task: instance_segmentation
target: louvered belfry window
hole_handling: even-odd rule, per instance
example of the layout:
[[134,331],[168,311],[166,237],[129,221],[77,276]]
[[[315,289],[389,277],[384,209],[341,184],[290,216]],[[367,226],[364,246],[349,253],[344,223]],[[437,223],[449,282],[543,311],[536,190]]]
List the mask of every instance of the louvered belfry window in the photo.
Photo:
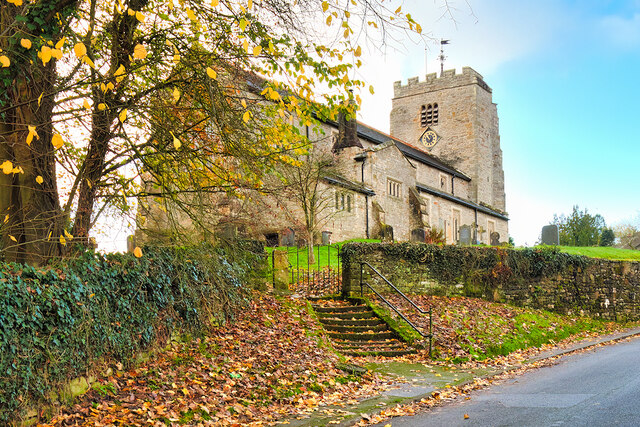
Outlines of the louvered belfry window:
[[421,108],[421,126],[426,127],[432,125],[438,124],[439,111],[438,110],[438,103],[423,105]]

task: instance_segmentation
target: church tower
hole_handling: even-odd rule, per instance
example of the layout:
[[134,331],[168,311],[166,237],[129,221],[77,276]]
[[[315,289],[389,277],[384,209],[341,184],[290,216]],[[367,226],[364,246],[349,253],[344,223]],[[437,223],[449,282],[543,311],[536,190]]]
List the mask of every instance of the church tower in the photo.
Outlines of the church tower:
[[420,82],[418,78],[410,78],[404,87],[400,82],[394,82],[390,129],[391,135],[433,154],[471,178],[469,190],[469,199],[479,204],[484,204],[505,212],[504,176],[498,124],[497,106],[492,101],[492,90],[484,81],[481,75],[469,67],[464,67],[461,74],[456,74],[455,70],[445,70],[439,78],[434,74],[427,74],[425,82]]

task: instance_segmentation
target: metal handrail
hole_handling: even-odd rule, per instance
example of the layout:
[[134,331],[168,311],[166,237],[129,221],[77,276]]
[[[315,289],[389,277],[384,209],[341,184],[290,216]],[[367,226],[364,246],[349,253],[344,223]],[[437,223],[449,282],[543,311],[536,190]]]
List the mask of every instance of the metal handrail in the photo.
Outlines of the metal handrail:
[[[432,323],[432,311],[431,307],[428,311],[423,310],[419,307],[409,298],[369,263],[363,260],[360,264],[360,284],[361,296],[363,296],[363,289],[365,285],[367,287],[372,291],[384,302],[414,330],[424,338],[429,338],[429,357],[432,357],[432,342],[433,338]],[[363,266],[367,266],[386,283],[398,294],[415,308],[418,313],[423,314],[429,314],[429,333],[425,334],[420,330],[410,321],[390,302],[385,298],[370,285],[363,280]]]

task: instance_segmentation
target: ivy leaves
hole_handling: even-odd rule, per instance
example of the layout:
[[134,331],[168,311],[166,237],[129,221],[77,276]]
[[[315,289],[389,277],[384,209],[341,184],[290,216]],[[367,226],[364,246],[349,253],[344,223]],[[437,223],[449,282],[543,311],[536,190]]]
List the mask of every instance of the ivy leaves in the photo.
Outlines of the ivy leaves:
[[[48,269],[40,269],[18,264],[0,263],[0,355],[0,389],[0,423],[17,418],[24,407],[36,406],[62,382],[87,370],[97,358],[105,358],[130,364],[135,353],[155,343],[158,332],[171,333],[172,328],[181,325],[188,331],[196,332],[213,322],[224,323],[245,300],[244,290],[238,283],[250,283],[250,275],[261,270],[261,258],[238,247],[231,254],[224,248],[207,246],[198,248],[162,249],[146,248],[144,256],[138,247],[133,256],[119,254],[106,256],[89,252],[80,258]],[[67,232],[60,239],[66,241],[74,238]],[[235,263],[232,267],[226,259],[232,255]]]

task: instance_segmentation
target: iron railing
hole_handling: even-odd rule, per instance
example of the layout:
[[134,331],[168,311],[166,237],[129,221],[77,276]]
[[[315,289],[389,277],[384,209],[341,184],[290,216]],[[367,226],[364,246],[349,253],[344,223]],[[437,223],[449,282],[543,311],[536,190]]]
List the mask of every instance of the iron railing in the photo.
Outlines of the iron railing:
[[[429,357],[432,357],[432,342],[433,338],[432,323],[432,309],[424,310],[418,306],[374,267],[366,261],[362,261],[360,264],[360,288],[361,296],[363,296],[365,286],[371,290],[374,293],[401,318],[422,337],[429,340]],[[385,298],[369,284],[364,281],[364,268],[365,266],[369,267],[372,271],[388,285],[401,297],[406,301],[421,315],[429,314],[429,333],[425,334],[403,314],[398,309],[396,306]]]
[[[288,271],[290,275],[290,284],[291,290],[309,290],[320,291],[324,294],[338,294],[341,290],[341,278],[342,268],[340,255],[341,248],[338,244],[328,245],[315,245],[313,250],[316,261],[313,265],[310,261],[309,247],[305,244],[298,247],[287,247],[287,255]],[[273,252],[269,255],[272,272],[272,281],[275,287],[275,256]]]

